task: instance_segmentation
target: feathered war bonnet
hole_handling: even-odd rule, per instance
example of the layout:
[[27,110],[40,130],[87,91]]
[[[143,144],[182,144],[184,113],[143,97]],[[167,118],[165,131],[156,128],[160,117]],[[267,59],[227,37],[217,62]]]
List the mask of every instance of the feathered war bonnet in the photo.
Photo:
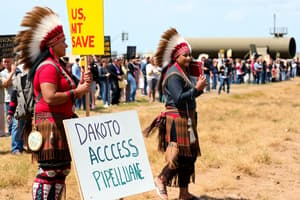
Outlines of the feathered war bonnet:
[[159,42],[157,50],[154,56],[155,61],[156,65],[161,67],[163,68],[171,66],[176,60],[177,57],[182,54],[188,52],[186,53],[191,53],[191,48],[187,41],[180,35],[178,33],[176,29],[174,28],[170,28],[163,33]]
[[180,36],[175,28],[170,28],[162,34],[161,38],[159,42],[157,50],[154,56],[154,61],[157,66],[162,67],[162,71],[161,74],[158,84],[158,90],[163,92],[163,90],[162,86],[166,71],[171,65],[175,63],[177,57],[182,54],[187,53],[191,53],[191,48],[187,41],[181,36]]
[[30,69],[33,65],[39,56],[44,50],[48,49],[58,43],[65,40],[65,36],[63,30],[62,24],[58,17],[58,15],[49,8],[45,7],[34,7],[31,11],[26,13],[20,25],[25,29],[20,31],[16,37],[15,41],[17,45],[15,50],[19,55],[19,63],[24,63],[24,69]]

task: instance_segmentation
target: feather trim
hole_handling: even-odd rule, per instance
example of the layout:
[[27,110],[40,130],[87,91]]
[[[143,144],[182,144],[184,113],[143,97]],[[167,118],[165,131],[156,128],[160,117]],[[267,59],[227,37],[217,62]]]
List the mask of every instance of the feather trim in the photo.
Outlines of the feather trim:
[[58,17],[50,8],[44,7],[40,7],[36,6],[38,7],[34,7],[32,11],[26,13],[20,25],[25,29],[20,31],[16,37],[16,42],[17,46],[14,50],[20,55],[19,59],[19,63],[24,63],[24,69],[28,69],[31,68],[33,63],[38,56],[41,52],[40,45],[43,40],[51,30],[60,25],[62,25]]
[[172,53],[176,46],[181,43],[187,43],[189,47],[190,51],[191,49],[191,47],[190,46],[184,38],[178,34],[177,30],[175,28],[171,28],[169,29],[163,33],[159,42],[157,50],[154,57],[155,62],[157,66],[164,67],[170,64],[172,60],[171,55],[172,57]]

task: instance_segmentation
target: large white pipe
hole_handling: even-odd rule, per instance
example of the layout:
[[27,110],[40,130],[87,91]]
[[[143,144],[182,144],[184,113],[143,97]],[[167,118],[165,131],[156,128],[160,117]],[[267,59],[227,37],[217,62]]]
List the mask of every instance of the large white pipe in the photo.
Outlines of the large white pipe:
[[190,44],[192,48],[193,56],[196,57],[201,53],[207,53],[211,57],[218,57],[218,53],[221,49],[225,50],[232,49],[232,57],[238,57],[242,58],[249,53],[250,49],[250,45],[254,45],[258,48],[267,48],[271,56],[275,58],[278,52],[281,58],[291,58],[295,56],[296,50],[296,43],[294,37],[268,37],[264,38],[185,38]]

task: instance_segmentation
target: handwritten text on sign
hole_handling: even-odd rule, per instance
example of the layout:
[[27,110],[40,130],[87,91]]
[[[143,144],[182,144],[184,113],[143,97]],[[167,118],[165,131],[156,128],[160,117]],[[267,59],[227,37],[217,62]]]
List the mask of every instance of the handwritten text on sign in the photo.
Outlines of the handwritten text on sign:
[[68,6],[68,12],[72,45],[72,53],[75,54],[86,55],[97,54],[99,55],[104,53],[104,43],[103,8],[103,1],[101,0],[77,1],[67,0]]
[[[136,112],[133,111],[75,119],[65,120],[64,123],[68,137],[69,144],[76,167],[78,176],[84,199],[99,199],[105,197],[104,199],[114,199],[151,190],[154,188],[152,175],[143,140]],[[137,183],[141,187],[135,187]]]

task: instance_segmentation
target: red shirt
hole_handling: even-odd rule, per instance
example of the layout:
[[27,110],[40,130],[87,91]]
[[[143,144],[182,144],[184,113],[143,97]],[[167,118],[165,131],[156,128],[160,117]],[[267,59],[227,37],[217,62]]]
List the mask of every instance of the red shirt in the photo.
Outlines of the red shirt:
[[[51,61],[57,65],[60,71],[59,75],[54,65],[48,64],[43,65],[37,69],[35,74],[33,83],[34,91],[35,96],[37,97],[41,91],[40,84],[45,83],[50,83],[55,84],[57,88],[57,92],[62,92],[67,91],[73,88],[74,90],[75,86],[75,85],[72,79],[67,75],[69,80],[71,81],[71,86],[67,79],[63,76],[62,71],[63,70],[58,61],[48,57],[47,61]],[[42,96],[41,99],[37,102],[35,111],[38,113],[47,112],[61,114],[64,116],[68,117],[72,117],[73,113],[73,103],[71,99],[69,97],[68,101],[62,104],[58,105],[48,105],[44,100]]]

